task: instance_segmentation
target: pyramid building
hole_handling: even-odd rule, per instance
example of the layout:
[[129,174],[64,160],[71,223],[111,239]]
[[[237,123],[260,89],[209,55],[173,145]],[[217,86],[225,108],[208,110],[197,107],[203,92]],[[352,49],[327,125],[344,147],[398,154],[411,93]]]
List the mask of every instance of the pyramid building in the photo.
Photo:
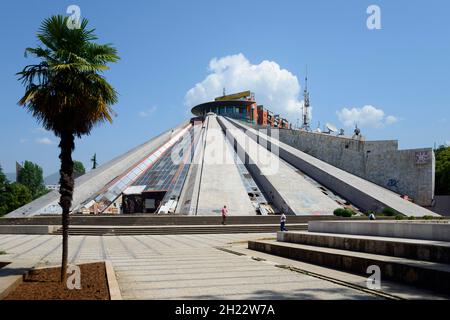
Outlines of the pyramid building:
[[[323,133],[305,132],[293,129],[287,120],[257,104],[250,90],[236,94],[223,96],[192,108],[193,117],[154,138],[76,179],[72,210],[72,214],[148,214],[195,215],[199,216],[220,215],[221,209],[225,204],[231,215],[268,215],[282,213],[297,215],[332,215],[335,208],[350,207],[355,211],[366,212],[370,210],[379,212],[386,208],[392,208],[407,216],[437,215],[423,206],[433,192],[433,178],[429,171],[434,174],[434,156],[428,158],[423,154],[429,150],[410,151],[415,153],[422,152],[422,164],[415,162],[414,173],[420,175],[425,182],[408,193],[415,193],[416,203],[404,199],[398,189],[399,185],[391,186],[382,185],[367,173],[360,174],[332,161],[311,155],[313,148],[302,150],[301,144],[313,139],[331,141],[345,138]],[[25,217],[39,215],[60,214],[58,191],[51,192],[10,213],[7,217]],[[357,137],[343,139],[346,149],[359,151],[371,145]],[[337,153],[331,145],[327,154]],[[397,155],[390,144],[389,154]],[[406,188],[412,186],[408,182]]]

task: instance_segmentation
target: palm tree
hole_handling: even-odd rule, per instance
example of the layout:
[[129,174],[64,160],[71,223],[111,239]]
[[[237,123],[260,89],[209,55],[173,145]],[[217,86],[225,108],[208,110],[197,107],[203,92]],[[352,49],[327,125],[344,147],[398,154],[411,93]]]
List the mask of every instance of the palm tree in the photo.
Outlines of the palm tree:
[[72,153],[75,147],[74,139],[83,135],[88,135],[95,125],[105,121],[111,122],[114,115],[111,105],[117,102],[117,94],[115,90],[105,79],[102,73],[108,69],[107,63],[118,61],[117,50],[109,44],[100,45],[94,42],[97,38],[94,34],[95,29],[87,29],[88,19],[83,19],[80,28],[74,29],[67,26],[68,17],[58,15],[44,20],[37,34],[39,46],[35,48],[26,48],[25,57],[29,54],[38,59],[37,64],[29,65],[17,74],[26,88],[25,95],[19,100],[19,105],[23,106],[42,124],[45,129],[53,131],[60,140],[59,147],[61,151],[59,157],[61,162],[60,175],[60,204],[62,211],[63,245],[61,271],[61,281],[65,281],[67,267],[69,214],[71,209],[74,186]]

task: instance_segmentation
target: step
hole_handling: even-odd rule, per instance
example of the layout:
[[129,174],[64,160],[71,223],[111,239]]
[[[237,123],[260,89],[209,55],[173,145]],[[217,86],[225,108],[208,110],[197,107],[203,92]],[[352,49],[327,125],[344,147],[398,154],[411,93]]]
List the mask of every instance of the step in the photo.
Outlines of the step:
[[[215,225],[213,226],[175,226],[153,227],[128,227],[116,226],[98,227],[100,226],[69,227],[69,234],[72,235],[148,235],[179,234],[216,234],[239,233],[260,233],[275,232],[279,230],[279,225],[235,225],[229,226]],[[293,230],[307,230],[307,224],[293,224],[289,226]],[[62,229],[60,228],[52,234],[62,234]]]
[[248,248],[254,250],[309,263],[369,276],[367,272],[368,267],[374,265],[379,267],[381,271],[381,282],[384,279],[400,282],[445,293],[450,293],[450,265],[433,262],[412,260],[410,259],[350,251],[346,250],[319,247],[300,244],[272,241],[248,241]]
[[445,263],[450,263],[450,243],[448,242],[411,239],[384,237],[353,235],[298,231],[294,232],[277,232],[277,241],[294,243],[331,248],[384,255],[396,257],[400,257],[417,260],[421,260]]
[[[123,214],[119,215],[70,215],[70,224],[81,226],[89,225],[106,226],[110,225],[133,226],[146,226],[201,225],[207,225],[220,224],[221,220],[220,215],[214,216],[193,216],[161,215],[163,216],[138,214],[130,215]],[[43,216],[26,217],[22,218],[8,218],[2,217],[0,220],[0,225],[61,225],[61,215]],[[278,224],[280,220],[280,215],[275,215],[261,216],[257,215],[251,216],[234,216],[231,214],[227,219],[228,225],[247,224]],[[349,220],[347,218],[332,216],[288,216],[288,223],[307,223],[314,220]],[[352,217],[351,220],[366,220],[368,217]]]

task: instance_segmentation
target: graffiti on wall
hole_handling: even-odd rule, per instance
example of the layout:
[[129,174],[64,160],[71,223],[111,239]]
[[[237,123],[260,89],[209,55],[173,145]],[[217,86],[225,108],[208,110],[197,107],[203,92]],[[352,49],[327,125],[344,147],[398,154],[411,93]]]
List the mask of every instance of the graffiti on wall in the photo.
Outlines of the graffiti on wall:
[[387,187],[391,189],[394,189],[398,191],[399,189],[399,185],[398,187],[399,181],[400,180],[392,178],[387,181]]
[[431,157],[430,158],[430,153],[427,151],[420,151],[415,153],[416,164],[425,164],[429,162]]

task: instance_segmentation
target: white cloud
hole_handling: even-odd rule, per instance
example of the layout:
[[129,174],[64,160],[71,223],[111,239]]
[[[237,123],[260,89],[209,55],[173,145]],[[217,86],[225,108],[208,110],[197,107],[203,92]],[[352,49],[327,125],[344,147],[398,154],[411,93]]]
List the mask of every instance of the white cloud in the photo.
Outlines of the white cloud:
[[262,104],[267,108],[275,113],[279,113],[285,116],[294,115],[298,117],[302,104],[299,99],[300,91],[300,86],[297,77],[289,71],[280,67],[276,62],[265,60],[258,64],[252,64],[242,53],[234,55],[227,56],[220,58],[214,58],[210,61],[208,70],[209,74],[186,93],[185,98],[185,105],[190,108],[200,103],[211,101],[216,97],[222,95],[224,86],[227,93],[232,93],[249,90],[255,93],[255,97],[258,104]]
[[396,123],[397,121],[398,123],[398,118],[394,116],[390,115],[386,117],[385,121],[387,125]]
[[29,139],[23,138],[22,138],[18,141],[21,143],[26,143],[28,140]]
[[381,127],[384,125],[389,125],[394,123],[398,121],[397,117],[390,115],[386,116],[384,111],[375,107],[371,105],[366,105],[361,108],[344,108],[336,112],[339,119],[344,125],[348,127],[352,127],[356,124],[359,126],[376,127],[374,128]]
[[148,117],[155,112],[157,108],[155,107],[157,106],[154,106],[146,110],[144,110],[139,112],[139,116],[144,118]]
[[35,143],[46,145],[51,145],[55,143],[50,139],[46,137],[43,138],[39,138],[35,140],[37,142]]

